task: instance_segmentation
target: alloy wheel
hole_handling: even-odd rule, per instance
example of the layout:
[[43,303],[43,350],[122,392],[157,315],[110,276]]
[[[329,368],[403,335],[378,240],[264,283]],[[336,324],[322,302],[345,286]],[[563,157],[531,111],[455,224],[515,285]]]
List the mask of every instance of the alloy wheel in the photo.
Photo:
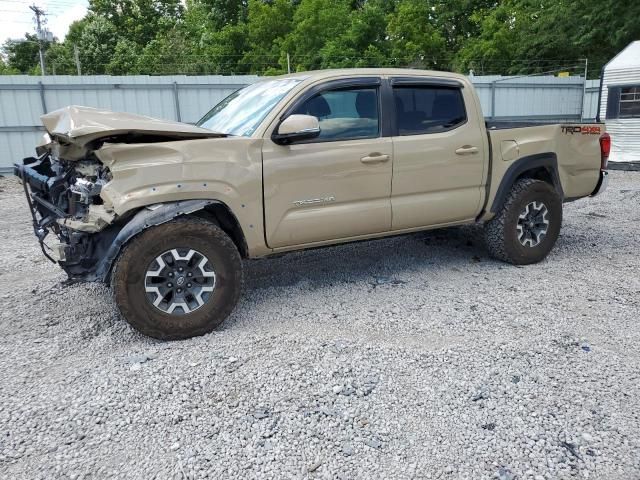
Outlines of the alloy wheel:
[[549,226],[548,213],[548,209],[544,203],[535,201],[527,204],[518,217],[517,229],[518,235],[518,239],[523,246],[528,247],[535,247],[543,241],[548,231]]
[[144,281],[147,299],[153,306],[165,313],[179,315],[189,314],[203,306],[211,297],[216,285],[216,277],[214,269],[206,256],[194,249],[182,248],[174,248],[159,255],[151,262],[147,268]]

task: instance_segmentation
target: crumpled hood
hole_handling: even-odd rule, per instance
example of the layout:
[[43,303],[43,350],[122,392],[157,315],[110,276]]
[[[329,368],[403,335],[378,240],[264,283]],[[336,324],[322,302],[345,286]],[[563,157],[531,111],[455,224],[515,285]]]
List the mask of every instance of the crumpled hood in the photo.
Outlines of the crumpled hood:
[[165,135],[174,139],[182,137],[191,138],[203,138],[225,136],[206,129],[183,123],[160,120],[150,117],[128,113],[116,112],[81,106],[69,106],[41,116],[41,120],[51,138],[60,138],[67,142],[82,146],[91,141],[99,138],[127,134]]

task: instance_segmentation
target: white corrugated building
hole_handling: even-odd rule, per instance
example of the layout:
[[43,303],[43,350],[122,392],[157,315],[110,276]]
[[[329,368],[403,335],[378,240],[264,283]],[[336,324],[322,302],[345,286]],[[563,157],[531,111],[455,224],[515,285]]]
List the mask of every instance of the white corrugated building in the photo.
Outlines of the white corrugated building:
[[610,162],[640,162],[640,41],[635,41],[630,44],[609,62],[604,67],[602,77],[599,115],[599,119],[606,122],[607,132],[611,134],[612,144],[611,153],[609,158]]

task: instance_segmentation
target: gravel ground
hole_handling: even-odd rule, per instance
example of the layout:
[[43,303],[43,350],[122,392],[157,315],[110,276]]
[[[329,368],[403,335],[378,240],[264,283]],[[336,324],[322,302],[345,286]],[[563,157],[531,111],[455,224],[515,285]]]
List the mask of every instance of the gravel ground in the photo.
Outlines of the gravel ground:
[[548,479],[640,479],[640,274],[640,172],[613,172],[608,191],[602,197],[566,204],[564,227],[556,249],[546,262],[520,269],[488,259],[477,226],[451,229],[292,254],[275,259],[246,262],[246,290],[237,311],[213,334],[182,342],[162,343],[138,335],[117,315],[108,289],[98,284],[63,286],[64,273],[44,260],[31,233],[25,201],[15,179],[0,179],[0,387],[0,478],[325,478]]

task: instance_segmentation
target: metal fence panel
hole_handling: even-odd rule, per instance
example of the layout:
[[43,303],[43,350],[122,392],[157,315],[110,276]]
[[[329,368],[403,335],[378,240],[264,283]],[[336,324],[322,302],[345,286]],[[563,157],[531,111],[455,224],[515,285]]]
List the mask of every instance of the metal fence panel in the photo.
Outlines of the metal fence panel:
[[33,154],[35,145],[40,141],[43,133],[39,117],[44,113],[73,104],[133,113],[193,123],[203,116],[208,110],[234,91],[257,80],[257,76],[104,76],[50,76],[44,77],[22,76],[0,76],[0,172],[10,171],[12,163]]
[[585,98],[583,104],[583,116],[585,119],[589,119],[593,120],[597,117],[599,100],[600,90],[600,80],[587,80],[586,84],[585,93]]
[[[486,118],[506,120],[510,119],[525,118],[535,120],[580,120],[583,115],[583,95],[585,101],[591,101],[591,91],[585,92],[585,85],[582,77],[555,77],[551,76],[533,77],[475,76],[471,77],[481,102],[483,113]],[[583,118],[592,118],[596,116],[585,116]]]
[[[35,145],[40,141],[43,133],[39,116],[44,113],[73,104],[133,113],[193,123],[203,116],[209,109],[238,88],[256,81],[260,77],[254,76],[102,76],[0,76],[0,172],[9,171],[13,163],[33,154]],[[497,119],[569,120],[592,119],[596,114],[599,80],[588,81],[585,87],[582,77],[525,77],[473,76],[472,80],[477,90],[485,117]]]

